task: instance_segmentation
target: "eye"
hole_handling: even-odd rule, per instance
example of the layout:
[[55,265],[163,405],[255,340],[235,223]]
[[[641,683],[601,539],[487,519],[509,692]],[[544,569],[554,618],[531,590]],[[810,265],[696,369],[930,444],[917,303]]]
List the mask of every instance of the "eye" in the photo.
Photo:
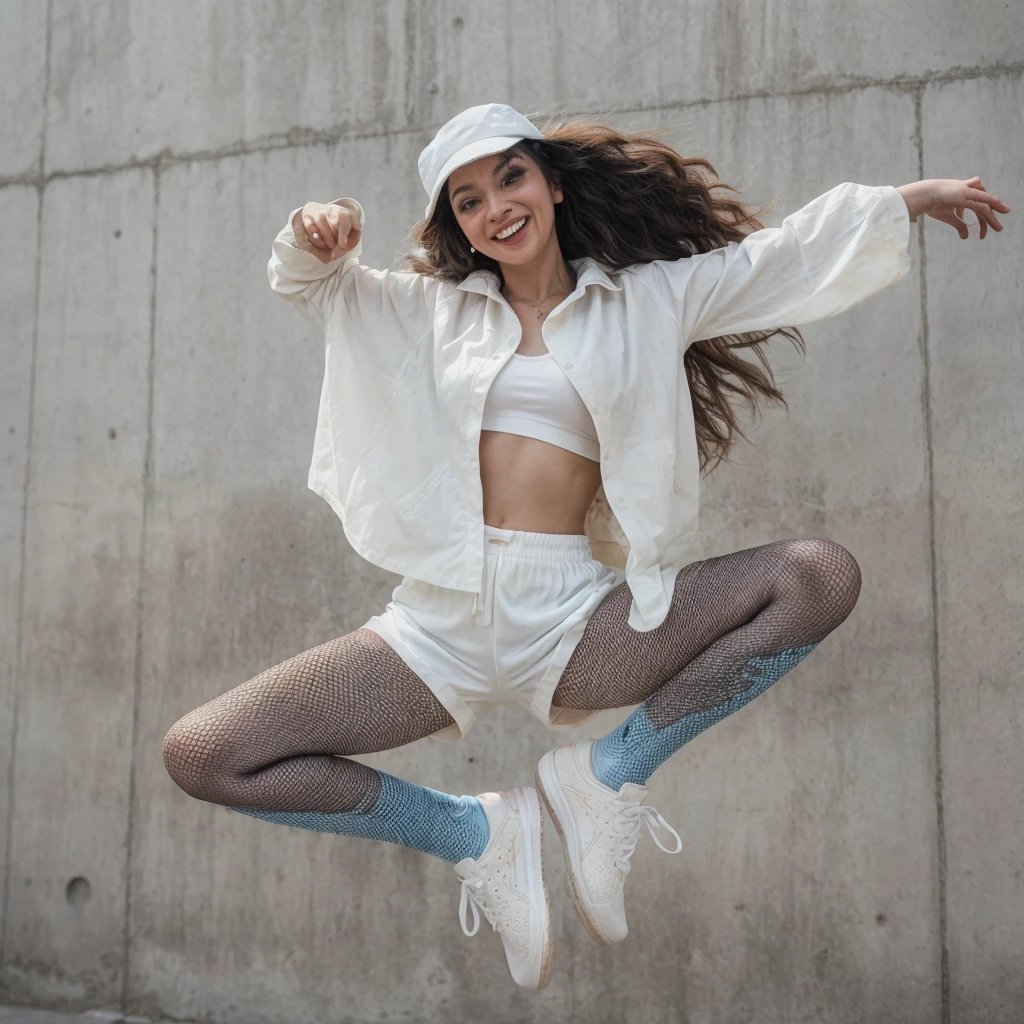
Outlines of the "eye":
[[[525,173],[525,168],[512,168],[503,180],[503,185],[506,186],[519,180]],[[468,199],[459,204],[459,212],[468,212],[478,200],[472,199]]]

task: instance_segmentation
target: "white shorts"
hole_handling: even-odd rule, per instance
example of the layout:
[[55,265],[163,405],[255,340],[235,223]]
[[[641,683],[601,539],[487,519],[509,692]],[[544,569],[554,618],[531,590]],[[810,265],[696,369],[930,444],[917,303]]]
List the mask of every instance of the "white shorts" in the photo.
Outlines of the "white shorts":
[[484,525],[484,582],[478,603],[473,593],[438,586],[404,576],[382,614],[373,616],[362,626],[379,634],[428,686],[456,723],[434,735],[447,740],[463,739],[481,713],[495,705],[514,703],[550,726],[572,726],[593,716],[596,712],[553,708],[550,703],[562,673],[592,614],[611,589],[626,579],[624,571],[594,560],[587,535],[553,534],[510,530]]

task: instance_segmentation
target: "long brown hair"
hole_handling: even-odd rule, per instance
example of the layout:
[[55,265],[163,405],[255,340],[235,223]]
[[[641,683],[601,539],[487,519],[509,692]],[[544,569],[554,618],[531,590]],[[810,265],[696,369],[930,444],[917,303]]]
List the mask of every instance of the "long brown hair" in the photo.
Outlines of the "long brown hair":
[[[514,147],[535,159],[548,181],[561,186],[564,200],[555,206],[555,230],[564,260],[589,256],[611,270],[656,260],[673,260],[719,248],[765,226],[757,219],[775,204],[755,210],[727,194],[739,191],[719,181],[713,165],[702,157],[684,157],[655,137],[667,129],[627,133],[588,120],[556,120],[543,127],[544,140],[525,140]],[[785,404],[762,347],[770,337],[781,333],[803,353],[804,340],[796,328],[781,328],[723,336],[691,343],[683,358],[691,393],[701,469],[707,474],[728,455],[737,435],[746,438],[737,421],[732,399],[744,400],[756,416],[760,400]],[[476,269],[490,269],[504,284],[499,264],[481,253],[471,252],[444,188],[431,218],[415,224],[410,235],[422,252],[407,254],[405,269],[458,283]],[[759,366],[736,352],[746,347],[752,350]]]

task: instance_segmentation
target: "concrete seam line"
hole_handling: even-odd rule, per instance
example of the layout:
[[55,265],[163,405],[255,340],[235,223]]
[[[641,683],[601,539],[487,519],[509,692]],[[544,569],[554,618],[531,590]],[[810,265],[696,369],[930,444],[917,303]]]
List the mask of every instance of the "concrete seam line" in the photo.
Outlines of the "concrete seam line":
[[[333,145],[337,142],[434,132],[440,124],[427,123],[380,130],[368,130],[366,125],[349,130],[344,128],[326,129],[293,128],[285,132],[277,132],[258,140],[210,149],[176,154],[166,148],[148,157],[127,160],[117,164],[105,164],[90,168],[44,172],[39,171],[0,177],[0,187],[47,184],[55,179],[110,174],[141,167],[162,166],[208,161],[285,149]],[[1010,76],[1024,72],[1024,60],[1008,64],[996,64],[886,79],[845,79],[840,83],[780,91],[765,89],[715,98],[704,98],[595,110],[581,108],[559,114],[566,117],[606,116],[618,113],[638,114],[713,105],[757,99],[782,99],[819,95],[834,95],[876,88],[913,92],[931,84]]]

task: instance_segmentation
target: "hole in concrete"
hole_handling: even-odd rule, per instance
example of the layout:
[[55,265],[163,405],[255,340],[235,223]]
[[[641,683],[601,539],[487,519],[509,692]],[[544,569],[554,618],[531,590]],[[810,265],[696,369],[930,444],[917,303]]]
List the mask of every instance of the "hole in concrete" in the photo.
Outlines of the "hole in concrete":
[[81,906],[88,902],[91,898],[91,886],[87,879],[81,876],[77,876],[69,881],[66,888],[66,897],[69,904],[73,906]]
[[880,912],[876,916],[876,924],[880,926],[887,924],[887,918],[886,914]]
[[464,19],[460,16],[454,18],[452,23],[453,27],[457,32],[462,30],[464,26]]

